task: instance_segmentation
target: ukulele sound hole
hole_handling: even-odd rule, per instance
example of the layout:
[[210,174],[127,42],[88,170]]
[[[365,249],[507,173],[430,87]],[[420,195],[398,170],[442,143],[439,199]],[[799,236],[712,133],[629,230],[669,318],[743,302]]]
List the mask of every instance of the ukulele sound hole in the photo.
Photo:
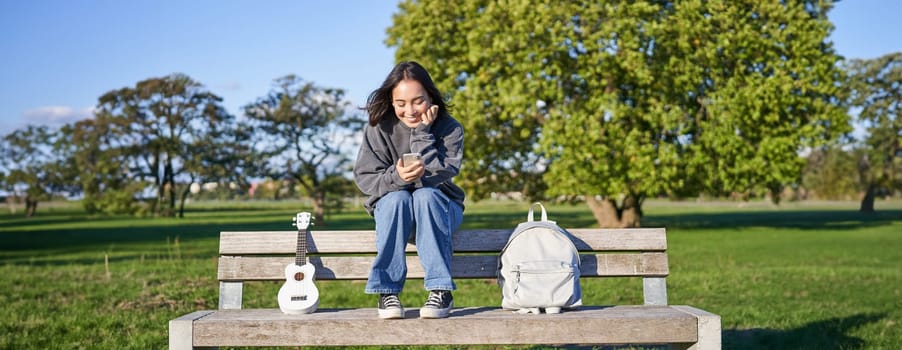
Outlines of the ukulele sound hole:
[[294,278],[296,281],[300,281],[304,279],[305,276],[303,272],[296,272],[294,276]]

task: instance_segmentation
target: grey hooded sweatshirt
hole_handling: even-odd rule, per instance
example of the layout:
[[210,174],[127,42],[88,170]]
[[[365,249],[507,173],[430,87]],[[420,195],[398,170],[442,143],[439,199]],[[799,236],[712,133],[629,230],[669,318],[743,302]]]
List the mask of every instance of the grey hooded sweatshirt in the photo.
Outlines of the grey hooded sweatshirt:
[[[463,157],[463,127],[449,115],[444,114],[428,125],[420,124],[415,128],[410,128],[393,116],[385,117],[377,126],[372,126],[367,123],[364,132],[363,139],[354,170],[356,184],[363,193],[369,196],[365,203],[366,210],[372,216],[377,201],[388,193],[401,190],[412,191],[420,187],[433,187],[439,189],[451,200],[463,206],[465,192],[451,181],[459,172]],[[425,172],[419,183],[405,183],[396,172],[397,161],[405,153],[420,153],[425,168]]]

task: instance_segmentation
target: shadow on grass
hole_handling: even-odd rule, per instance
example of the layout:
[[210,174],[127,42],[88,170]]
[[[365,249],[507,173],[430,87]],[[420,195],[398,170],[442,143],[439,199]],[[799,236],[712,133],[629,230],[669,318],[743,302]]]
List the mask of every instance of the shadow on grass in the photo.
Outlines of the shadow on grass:
[[23,216],[7,216],[0,218],[0,229],[23,229],[28,227],[32,227],[51,224],[62,224],[80,222],[88,220],[99,222],[121,220],[121,218],[113,217],[89,217],[83,214],[74,214],[48,216],[39,214],[35,217],[27,218]]
[[863,339],[849,335],[850,332],[867,324],[876,322],[886,317],[886,314],[859,314],[842,318],[834,318],[810,323],[802,327],[790,330],[752,329],[741,330],[735,329],[724,330],[722,334],[723,347],[730,349],[858,349],[870,347]]
[[[885,210],[874,213],[863,213],[856,211],[828,210],[787,210],[783,211],[691,213],[656,215],[652,214],[643,216],[642,227],[658,227],[692,229],[709,229],[761,227],[831,230],[839,230],[889,225],[896,221],[902,221],[902,210]],[[475,213],[465,215],[464,228],[512,228],[526,219],[525,215],[518,213]],[[583,212],[565,211],[549,214],[549,219],[554,220],[564,227],[574,228],[597,227],[597,223],[588,211]]]
[[[163,218],[141,218],[116,216],[104,217],[91,217],[83,215],[49,215],[30,218],[3,217],[0,223],[0,263],[34,265],[57,265],[96,261],[97,257],[103,258],[110,251],[112,261],[137,259],[143,256],[176,256],[188,258],[215,256],[218,246],[210,241],[216,241],[221,231],[292,231],[292,213],[282,210],[237,211],[228,211],[227,215],[206,216],[192,215],[185,219]],[[364,213],[360,215],[338,215],[328,223],[318,222],[312,230],[343,230],[372,229],[373,219]],[[209,212],[221,215],[221,211],[199,211],[192,214]],[[42,228],[49,225],[60,227],[56,229]],[[206,242],[199,244],[191,244],[202,240]]]
[[[87,250],[103,251],[128,245],[143,244],[148,249],[172,249],[160,243],[173,242],[177,237],[184,243],[197,239],[216,239],[221,231],[292,231],[290,212],[282,209],[266,210],[245,209],[228,211],[226,215],[203,216],[207,213],[221,214],[221,209],[210,210],[205,208],[195,212],[182,223],[167,219],[158,223],[152,218],[89,217],[67,213],[62,215],[22,219],[5,216],[0,219],[0,252],[0,262],[21,261],[24,256],[42,256]],[[902,210],[896,209],[867,214],[851,210],[781,210],[667,214],[663,215],[648,215],[643,218],[643,227],[665,227],[669,229],[706,229],[760,227],[789,228],[820,230],[838,230],[889,225],[902,220]],[[490,207],[466,212],[461,229],[483,229],[512,228],[526,219],[525,211],[507,209],[492,211]],[[329,222],[316,224],[312,230],[372,230],[374,225],[372,217],[361,211],[357,213],[339,214],[329,218]],[[550,218],[566,228],[597,227],[591,212],[580,207],[564,208],[550,212]],[[40,225],[64,226],[71,223],[73,228],[41,229]],[[83,227],[87,221],[100,223],[95,227]],[[203,253],[216,248],[211,245]]]
[[[261,222],[235,223],[193,223],[189,221],[182,224],[155,225],[146,223],[139,226],[119,226],[96,228],[74,228],[55,230],[12,231],[0,233],[0,251],[33,250],[40,250],[65,247],[75,249],[87,247],[103,247],[113,244],[124,244],[148,242],[160,243],[179,237],[182,241],[201,238],[218,238],[221,231],[287,231],[296,230],[291,225],[290,216],[283,219],[279,216],[279,222],[266,220]],[[321,225],[314,226],[312,230],[338,230],[371,229],[373,219],[360,217],[340,220],[327,226]],[[68,219],[52,220],[56,223],[83,223],[85,218],[72,218]],[[152,220],[150,219],[135,219],[139,220]]]
[[785,211],[749,212],[717,213],[692,213],[668,215],[650,215],[643,218],[643,226],[692,229],[762,227],[828,230],[834,229],[839,230],[889,225],[896,221],[902,221],[902,210],[886,210],[875,213],[863,213],[855,211],[825,210],[789,210]]

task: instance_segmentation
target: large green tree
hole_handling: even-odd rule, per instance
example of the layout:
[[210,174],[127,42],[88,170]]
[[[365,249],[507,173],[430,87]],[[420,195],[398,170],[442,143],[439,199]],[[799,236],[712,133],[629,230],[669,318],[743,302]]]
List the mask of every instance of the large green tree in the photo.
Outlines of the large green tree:
[[854,59],[848,64],[851,91],[850,100],[852,106],[859,109],[858,120],[868,131],[862,146],[864,151],[859,161],[862,181],[866,187],[859,210],[866,212],[874,212],[874,201],[879,191],[892,192],[902,190],[902,135],[902,52],[895,52],[873,59]]
[[450,2],[429,0],[402,2],[389,30],[387,44],[396,48],[397,60],[415,59],[429,67],[439,87],[450,95],[455,115],[465,125],[467,150],[461,181],[477,200],[494,191],[544,191],[544,195],[585,199],[601,226],[639,226],[642,201],[651,195],[740,194],[778,193],[784,185],[798,182],[804,162],[797,153],[848,130],[847,116],[837,104],[842,71],[835,66],[839,59],[827,39],[832,27],[826,16],[832,1],[725,0],[647,1],[575,1],[556,3],[525,0],[498,1],[470,0]]
[[356,139],[353,135],[361,129],[363,121],[360,115],[348,110],[349,102],[345,99],[343,90],[318,86],[295,75],[288,75],[275,80],[269,93],[243,108],[249,124],[254,130],[253,143],[256,151],[267,156],[268,161],[260,174],[279,181],[285,180],[300,186],[305,194],[312,198],[314,215],[319,218],[321,223],[325,220],[325,205],[327,194],[340,190],[340,182],[330,180],[349,171],[350,159],[347,155],[352,151]]
[[100,97],[95,114],[98,123],[109,126],[116,139],[117,147],[129,157],[129,173],[132,177],[150,183],[156,194],[152,210],[155,215],[172,216],[184,216],[184,199],[189,193],[186,188],[208,171],[200,159],[207,157],[215,147],[204,147],[211,145],[216,136],[232,128],[234,118],[222,106],[220,97],[210,92],[200,83],[183,74],[172,74],[164,77],[146,79],[137,83],[134,87],[126,87],[108,92]]

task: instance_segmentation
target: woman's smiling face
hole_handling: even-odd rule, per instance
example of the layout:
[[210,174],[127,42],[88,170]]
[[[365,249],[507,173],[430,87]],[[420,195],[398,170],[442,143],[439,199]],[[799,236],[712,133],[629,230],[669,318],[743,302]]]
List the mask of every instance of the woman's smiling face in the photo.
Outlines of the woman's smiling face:
[[431,102],[426,90],[418,81],[411,79],[404,79],[397,84],[392,91],[392,102],[396,116],[408,127],[414,128],[422,122],[422,118],[424,114],[431,105]]

